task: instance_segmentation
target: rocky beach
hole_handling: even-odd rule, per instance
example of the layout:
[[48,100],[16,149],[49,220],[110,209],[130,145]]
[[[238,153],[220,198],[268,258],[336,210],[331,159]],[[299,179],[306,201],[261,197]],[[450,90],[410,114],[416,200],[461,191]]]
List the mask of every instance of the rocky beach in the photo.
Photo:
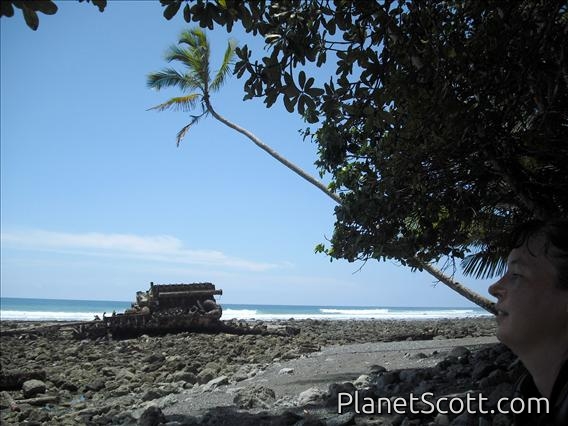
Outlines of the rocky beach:
[[[512,385],[523,370],[512,353],[495,339],[495,324],[492,318],[466,318],[462,319],[414,321],[394,320],[337,321],[297,320],[277,321],[268,325],[299,330],[295,335],[251,335],[183,333],[118,340],[110,338],[80,339],[58,329],[31,334],[24,330],[34,325],[27,322],[2,321],[1,326],[1,380],[0,417],[2,424],[105,425],[356,425],[510,425],[511,417],[496,412],[498,398],[511,397]],[[428,404],[420,403],[421,409],[397,413],[363,407],[364,401],[381,399],[383,405],[396,399],[431,394],[437,409],[427,413]],[[443,401],[452,398],[466,399],[480,394],[487,398],[484,404],[487,412],[474,414],[449,412]],[[338,395],[345,401],[351,397],[353,403],[338,411]],[[263,323],[253,322],[254,327],[266,327]]]

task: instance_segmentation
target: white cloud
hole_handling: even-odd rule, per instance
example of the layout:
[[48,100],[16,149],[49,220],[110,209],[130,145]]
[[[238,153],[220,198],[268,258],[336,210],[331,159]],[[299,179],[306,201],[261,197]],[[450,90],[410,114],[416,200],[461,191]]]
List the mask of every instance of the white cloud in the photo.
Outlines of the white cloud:
[[144,236],[125,234],[78,233],[68,233],[40,230],[4,231],[1,236],[3,246],[46,251],[63,251],[75,254],[95,256],[119,256],[160,262],[232,268],[249,271],[264,271],[285,266],[284,264],[258,262],[227,255],[221,251],[211,250],[196,250],[186,248],[181,240],[170,235]]

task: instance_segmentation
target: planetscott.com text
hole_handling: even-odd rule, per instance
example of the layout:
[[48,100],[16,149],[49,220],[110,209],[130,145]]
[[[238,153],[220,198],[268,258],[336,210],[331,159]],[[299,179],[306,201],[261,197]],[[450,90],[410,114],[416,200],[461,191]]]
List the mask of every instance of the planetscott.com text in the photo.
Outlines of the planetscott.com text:
[[450,413],[457,414],[466,412],[470,414],[518,414],[523,412],[530,413],[549,413],[549,401],[545,398],[530,398],[526,401],[520,398],[503,398],[499,399],[495,408],[487,409],[489,399],[481,394],[467,394],[463,397],[442,397],[436,398],[432,392],[426,392],[418,396],[411,394],[407,397],[380,397],[376,398],[366,397],[360,398],[359,392],[352,393],[338,393],[337,411],[340,415],[347,411],[353,411],[357,414],[430,414],[437,413],[446,414]]

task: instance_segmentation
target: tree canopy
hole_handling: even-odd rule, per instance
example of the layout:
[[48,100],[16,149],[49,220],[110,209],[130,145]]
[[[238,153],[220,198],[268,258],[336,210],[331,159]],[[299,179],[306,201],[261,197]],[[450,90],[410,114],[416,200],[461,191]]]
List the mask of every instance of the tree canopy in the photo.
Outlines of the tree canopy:
[[[301,113],[311,125],[305,132],[319,147],[318,168],[332,177],[332,187],[340,193],[342,203],[337,207],[335,229],[327,253],[340,259],[396,259],[416,267],[415,258],[428,263],[444,257],[466,258],[464,271],[482,276],[497,273],[508,248],[503,235],[518,224],[532,218],[566,217],[568,210],[568,31],[568,17],[566,1],[374,1],[307,1],[199,2],[184,9],[184,17],[210,28],[217,24],[230,28],[238,20],[248,32],[265,37],[269,51],[257,59],[246,45],[237,50],[236,75],[245,78],[245,98],[261,97],[269,107],[280,99],[289,111]],[[336,61],[335,73],[318,81],[316,67]],[[162,0],[170,14],[182,4],[176,0]]]
[[[38,12],[48,15],[53,15],[59,10],[55,2],[51,0],[2,0],[0,3],[0,16],[13,17],[16,8],[21,10],[25,21],[28,27],[35,31],[39,26],[39,19]],[[107,4],[107,0],[78,0],[78,2],[90,2],[98,8],[100,12],[103,12]]]
[[[516,225],[531,218],[567,217],[568,211],[568,84],[568,5],[562,0],[489,1],[323,0],[242,1],[234,0],[162,0],[164,18],[171,19],[181,12],[186,22],[195,22],[204,28],[225,27],[229,31],[239,22],[247,32],[265,38],[267,49],[259,55],[245,45],[237,49],[236,75],[244,79],[245,99],[261,97],[268,107],[281,101],[288,110],[303,115],[310,126],[303,133],[318,145],[319,157],[316,163],[322,173],[331,176],[331,188],[339,194],[342,202],[336,208],[335,229],[328,248],[318,247],[333,257],[349,259],[393,259],[418,267],[446,256],[465,259],[465,272],[482,276],[498,272],[508,246],[503,236]],[[317,68],[325,65],[335,67],[323,80]],[[2,15],[11,4],[20,8],[21,1],[2,2]],[[52,3],[46,0],[25,3]]]

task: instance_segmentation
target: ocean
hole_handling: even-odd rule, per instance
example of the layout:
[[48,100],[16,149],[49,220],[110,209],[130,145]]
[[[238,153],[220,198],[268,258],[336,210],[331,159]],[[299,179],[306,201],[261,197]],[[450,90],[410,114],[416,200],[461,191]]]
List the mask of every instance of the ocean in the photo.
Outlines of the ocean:
[[[420,307],[322,306],[284,305],[235,304],[226,304],[222,303],[223,311],[222,319],[254,319],[258,320],[299,319],[335,319],[339,320],[358,319],[366,320],[371,319],[394,319],[407,320],[478,317],[489,316],[488,312],[478,307],[461,308],[457,307]],[[86,321],[91,320],[97,315],[102,318],[103,313],[110,315],[114,311],[119,313],[130,307],[131,302],[119,301],[77,300],[16,298],[0,297],[0,320],[55,321]]]

